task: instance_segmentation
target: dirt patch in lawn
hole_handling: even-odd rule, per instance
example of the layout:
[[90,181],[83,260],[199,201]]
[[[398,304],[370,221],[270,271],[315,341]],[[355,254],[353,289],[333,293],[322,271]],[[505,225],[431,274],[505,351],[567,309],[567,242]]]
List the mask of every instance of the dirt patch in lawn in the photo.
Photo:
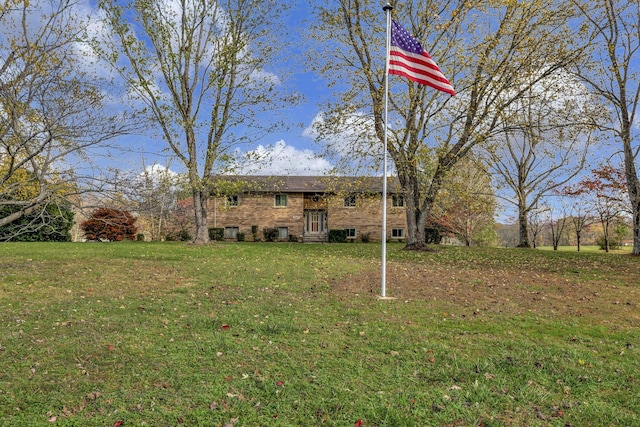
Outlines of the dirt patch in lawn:
[[[506,270],[479,267],[460,271],[433,266],[394,262],[387,265],[386,295],[405,301],[412,300],[432,301],[445,309],[453,309],[466,315],[472,315],[487,312],[516,315],[526,313],[535,313],[547,316],[585,316],[614,324],[637,325],[640,320],[640,288],[636,285],[615,285],[606,280],[581,280],[577,278],[566,277],[559,273],[551,273],[528,269]],[[381,286],[380,271],[372,270],[347,277],[334,285],[336,292],[366,294],[376,297],[380,296]]]

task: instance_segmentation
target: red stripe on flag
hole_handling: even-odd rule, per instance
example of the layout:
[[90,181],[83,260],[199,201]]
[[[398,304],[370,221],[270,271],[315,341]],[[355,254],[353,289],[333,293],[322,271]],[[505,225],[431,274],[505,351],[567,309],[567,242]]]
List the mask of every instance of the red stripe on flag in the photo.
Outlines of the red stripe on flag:
[[389,74],[399,75],[407,78],[410,80],[420,84],[426,85],[454,96],[455,91],[450,83],[442,73],[436,64],[426,52],[421,56],[405,52],[399,49],[392,49],[390,53]]

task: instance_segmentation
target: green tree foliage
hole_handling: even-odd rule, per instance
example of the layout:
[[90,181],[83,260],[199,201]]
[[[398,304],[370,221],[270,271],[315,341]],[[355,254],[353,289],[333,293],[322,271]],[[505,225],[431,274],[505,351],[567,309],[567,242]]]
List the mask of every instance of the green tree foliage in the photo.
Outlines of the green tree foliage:
[[[41,242],[46,241],[71,241],[70,229],[73,225],[74,213],[66,202],[58,204],[48,204],[44,209],[22,216],[17,220],[0,227],[0,241],[14,241],[33,242],[37,241]],[[15,205],[4,205],[0,207],[0,217],[5,217],[11,215],[22,207]]]
[[[68,192],[66,185],[50,185],[46,180],[44,183],[49,189],[46,197],[42,197],[39,203],[35,206],[30,203],[42,193],[41,189],[43,182],[34,173],[23,168],[13,171],[0,186],[0,218],[15,218],[10,221],[0,221],[0,241],[70,241],[70,230],[73,224],[74,213],[71,209],[71,204],[64,198]],[[6,164],[0,164],[0,173],[7,172],[8,168]]]
[[495,223],[494,218],[496,212],[497,204],[491,183],[491,177],[477,158],[468,157],[460,161],[457,165],[447,176],[444,181],[440,196],[433,210],[432,223],[443,229],[454,233],[466,246],[477,245],[491,245],[497,241],[497,235],[491,236],[491,232]]
[[137,228],[135,224],[136,219],[130,212],[107,208],[97,208],[91,215],[89,219],[81,223],[81,227],[85,234],[85,237],[90,240],[97,240],[120,241],[127,239],[132,240],[136,239]]

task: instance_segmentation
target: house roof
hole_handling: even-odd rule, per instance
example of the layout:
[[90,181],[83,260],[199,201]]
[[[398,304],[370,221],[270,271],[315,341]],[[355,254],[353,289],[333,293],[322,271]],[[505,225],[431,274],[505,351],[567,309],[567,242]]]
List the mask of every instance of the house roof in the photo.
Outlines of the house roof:
[[[349,192],[376,193],[381,193],[383,189],[382,177],[377,177],[367,176],[363,177],[349,176],[259,176],[255,175],[249,176],[230,176],[222,178],[223,181],[239,185],[242,191],[263,192],[281,192],[285,193],[298,192],[326,193]],[[400,192],[400,186],[396,177],[388,179],[388,192]]]

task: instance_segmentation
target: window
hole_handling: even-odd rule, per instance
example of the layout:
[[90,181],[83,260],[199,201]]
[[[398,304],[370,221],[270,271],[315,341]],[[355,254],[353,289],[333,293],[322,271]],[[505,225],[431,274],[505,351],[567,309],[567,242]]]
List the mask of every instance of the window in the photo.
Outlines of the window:
[[233,195],[231,196],[227,196],[226,201],[226,205],[229,206],[238,206],[239,204],[239,200],[237,195]]
[[275,197],[275,206],[278,207],[286,207],[288,202],[286,194],[276,194]]
[[355,239],[356,237],[356,229],[354,228],[347,228],[345,229],[346,233],[346,238],[349,239]]
[[394,238],[404,238],[404,229],[402,228],[393,228],[391,231],[391,237]]
[[405,205],[404,195],[402,194],[393,194],[392,197],[392,207],[404,207]]
[[239,228],[237,227],[225,227],[225,239],[236,239],[239,231]]
[[354,195],[350,195],[344,198],[344,207],[355,207],[356,205],[356,196]]
[[281,239],[288,239],[289,236],[288,231],[288,227],[278,227],[278,238]]

